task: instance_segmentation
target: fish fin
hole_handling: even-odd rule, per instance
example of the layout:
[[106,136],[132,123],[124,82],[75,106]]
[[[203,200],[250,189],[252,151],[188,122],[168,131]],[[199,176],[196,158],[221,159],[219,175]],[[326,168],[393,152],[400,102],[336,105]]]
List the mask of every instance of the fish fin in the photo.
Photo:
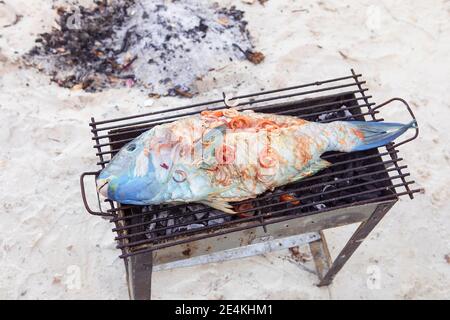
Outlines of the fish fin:
[[201,203],[208,206],[221,211],[231,214],[236,214],[236,212],[232,209],[233,207],[227,202],[222,200],[218,200],[214,199],[215,200],[209,200],[201,201]]
[[358,130],[362,137],[357,144],[353,147],[352,151],[360,151],[379,147],[387,144],[395,139],[411,128],[417,128],[417,124],[415,120],[414,120],[407,124],[395,123],[377,122],[351,121],[347,122]]
[[330,162],[319,158],[318,160],[313,161],[308,165],[306,165],[304,169],[300,171],[298,175],[294,177],[292,181],[295,181],[306,177],[311,176],[324,169],[330,166],[331,164]]
[[323,159],[319,158],[319,159],[315,161],[310,164],[308,169],[314,174],[330,166],[331,166],[332,163]]

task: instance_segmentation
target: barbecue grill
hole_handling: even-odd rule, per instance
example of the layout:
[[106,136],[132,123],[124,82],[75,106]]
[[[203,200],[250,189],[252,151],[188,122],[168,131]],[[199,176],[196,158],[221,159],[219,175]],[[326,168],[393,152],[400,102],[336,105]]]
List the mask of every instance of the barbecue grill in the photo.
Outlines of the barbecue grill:
[[[93,210],[88,203],[85,188],[85,179],[89,176],[95,177],[100,171],[82,173],[80,180],[83,200],[87,211],[93,215],[107,217],[115,226],[117,246],[121,250],[126,269],[130,299],[151,299],[151,279],[153,267],[212,255],[244,247],[278,241],[281,248],[284,239],[291,239],[295,236],[304,235],[302,241],[308,243],[316,266],[320,286],[328,285],[361,243],[401,196],[413,197],[421,189],[415,189],[405,164],[399,154],[398,147],[416,138],[418,134],[417,127],[415,133],[404,140],[378,149],[350,153],[328,152],[321,157],[333,163],[331,167],[301,181],[265,193],[254,199],[246,200],[236,204],[241,209],[238,215],[230,215],[199,204],[190,204],[139,206],[124,205],[100,198],[97,193],[98,209]],[[297,116],[310,121],[325,122],[340,120],[382,121],[381,110],[389,105],[402,106],[414,120],[414,113],[403,99],[395,98],[378,105],[370,101],[370,96],[361,75],[352,70],[350,75],[333,79],[239,96],[231,99],[222,99],[138,115],[100,121],[92,118],[90,123],[99,169],[104,168],[117,151],[129,141],[156,125],[176,120],[206,110],[214,110],[226,107],[228,101],[239,101],[236,109]],[[361,223],[335,260],[331,259],[322,230],[352,223]],[[280,201],[285,193],[294,196],[298,201]]]

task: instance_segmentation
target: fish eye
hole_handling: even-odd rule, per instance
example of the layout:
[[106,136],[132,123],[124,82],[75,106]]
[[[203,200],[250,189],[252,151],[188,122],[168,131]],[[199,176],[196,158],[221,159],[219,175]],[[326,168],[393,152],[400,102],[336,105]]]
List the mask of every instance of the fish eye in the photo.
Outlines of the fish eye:
[[136,144],[131,144],[125,149],[130,152],[131,152],[135,150],[136,148]]

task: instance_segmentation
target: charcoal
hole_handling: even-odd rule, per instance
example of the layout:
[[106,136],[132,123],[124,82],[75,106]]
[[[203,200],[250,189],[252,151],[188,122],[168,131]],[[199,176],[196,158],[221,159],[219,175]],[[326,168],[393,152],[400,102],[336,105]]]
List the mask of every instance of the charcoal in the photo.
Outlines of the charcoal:
[[[155,95],[165,95],[191,98],[195,93],[195,81],[214,69],[221,68],[232,60],[247,59],[253,62],[261,62],[264,56],[253,49],[243,12],[235,7],[223,8],[204,1],[187,0],[183,1],[145,0],[98,1],[91,7],[76,6],[70,9],[58,8],[58,28],[40,35],[36,40],[36,45],[24,58],[26,62],[49,74],[54,82],[63,87],[93,92],[108,88],[128,86],[138,86]],[[245,54],[237,50],[235,46],[239,47]]]
[[316,205],[314,205],[314,208],[318,210],[322,210],[326,208],[328,206],[324,205],[326,204],[320,203]]
[[198,220],[202,219],[207,213],[207,212],[205,209],[204,211],[205,207],[204,205],[193,204],[191,204],[187,207],[189,211],[193,212],[202,211],[203,209],[203,212],[195,213],[195,218]]
[[[233,217],[230,215],[227,216],[222,212],[218,210],[213,210],[209,212],[208,217],[208,225],[218,225],[223,223],[227,221],[231,221]],[[218,216],[220,216],[219,218],[213,219]]]
[[343,110],[342,115],[343,117],[347,117],[349,121],[350,120],[354,120],[352,113],[348,110],[347,111],[347,107],[348,106],[344,105],[340,108]]

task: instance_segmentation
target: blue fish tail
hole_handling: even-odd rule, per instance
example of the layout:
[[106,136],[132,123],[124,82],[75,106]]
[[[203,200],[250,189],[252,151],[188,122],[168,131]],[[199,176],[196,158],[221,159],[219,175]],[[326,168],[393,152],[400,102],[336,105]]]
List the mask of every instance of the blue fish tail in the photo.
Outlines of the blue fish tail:
[[353,121],[347,123],[351,125],[361,133],[362,137],[351,151],[361,151],[370,149],[375,148],[386,145],[394,140],[405,132],[411,128],[417,128],[417,122],[414,120],[407,124],[396,123],[382,122],[375,122]]

